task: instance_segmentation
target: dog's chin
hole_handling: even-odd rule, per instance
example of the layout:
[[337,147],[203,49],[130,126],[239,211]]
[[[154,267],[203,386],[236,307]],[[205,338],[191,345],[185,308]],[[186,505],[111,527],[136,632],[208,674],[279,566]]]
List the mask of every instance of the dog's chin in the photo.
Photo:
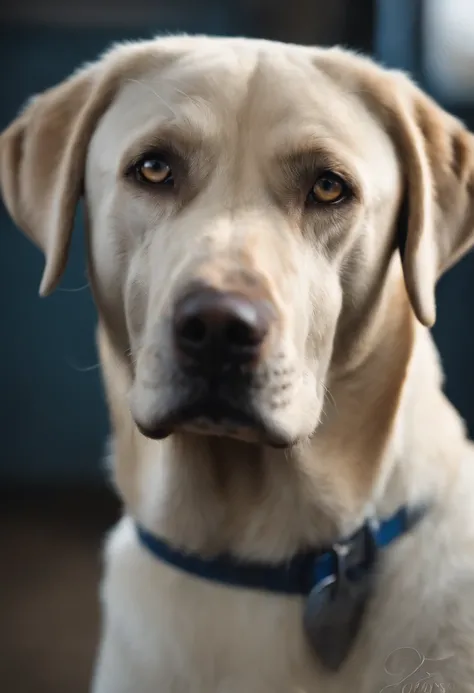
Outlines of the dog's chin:
[[253,444],[265,445],[276,448],[289,448],[296,443],[285,431],[270,425],[255,413],[237,409],[226,403],[203,402],[171,412],[150,424],[145,425],[135,418],[136,424],[141,433],[148,438],[155,440],[162,440],[173,434],[187,433],[233,439]]

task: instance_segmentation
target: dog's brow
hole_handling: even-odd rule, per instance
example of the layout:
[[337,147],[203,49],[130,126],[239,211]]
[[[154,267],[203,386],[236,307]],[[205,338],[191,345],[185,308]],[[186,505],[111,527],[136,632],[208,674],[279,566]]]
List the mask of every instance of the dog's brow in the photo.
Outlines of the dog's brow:
[[169,141],[184,150],[193,150],[198,146],[202,146],[210,137],[209,133],[205,133],[203,129],[199,127],[189,119],[173,120],[159,126],[154,133],[150,133],[151,139],[155,139],[159,141]]
[[279,165],[284,169],[294,172],[303,172],[316,173],[322,170],[331,170],[343,176],[347,182],[356,192],[360,192],[360,183],[358,177],[354,171],[352,166],[346,161],[346,157],[341,156],[336,150],[333,138],[318,138],[318,140],[298,141],[292,144],[288,143],[287,146],[276,155]]
[[286,141],[276,154],[279,160],[283,162],[306,163],[310,160],[325,160],[334,162],[342,158],[338,155],[337,148],[334,142],[334,138],[318,136],[317,138],[298,139],[294,141],[290,140]]
[[172,149],[180,153],[183,157],[187,157],[198,150],[210,148],[211,134],[205,132],[187,119],[171,119],[163,122],[146,132],[143,132],[125,152],[122,158],[122,163],[125,165],[130,160],[147,151],[155,149]]

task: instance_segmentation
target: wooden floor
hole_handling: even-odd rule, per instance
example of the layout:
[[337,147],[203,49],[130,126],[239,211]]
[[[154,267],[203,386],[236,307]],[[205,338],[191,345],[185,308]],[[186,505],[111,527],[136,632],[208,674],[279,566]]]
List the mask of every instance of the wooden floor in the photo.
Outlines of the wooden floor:
[[111,494],[101,491],[57,490],[3,493],[0,498],[0,693],[87,693],[99,631],[98,590],[100,570],[100,548],[103,535],[118,517],[118,504]]

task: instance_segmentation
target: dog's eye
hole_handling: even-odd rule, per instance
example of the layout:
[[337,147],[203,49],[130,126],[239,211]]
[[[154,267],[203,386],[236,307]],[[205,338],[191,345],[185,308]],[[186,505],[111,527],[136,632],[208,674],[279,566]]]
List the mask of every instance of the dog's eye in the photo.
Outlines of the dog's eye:
[[135,166],[135,171],[139,180],[152,184],[172,184],[173,180],[172,171],[170,165],[164,160],[158,157],[148,156],[146,158],[142,158]]
[[326,172],[317,179],[310,192],[308,198],[310,202],[315,202],[321,204],[336,204],[348,196],[348,189],[346,184],[341,177],[334,173],[330,172]]

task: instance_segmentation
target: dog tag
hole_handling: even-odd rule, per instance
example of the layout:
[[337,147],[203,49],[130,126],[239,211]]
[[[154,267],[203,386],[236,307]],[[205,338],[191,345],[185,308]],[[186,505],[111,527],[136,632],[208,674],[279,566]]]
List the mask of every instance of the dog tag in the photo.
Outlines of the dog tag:
[[338,572],[337,578],[334,574],[314,587],[308,596],[304,616],[304,625],[309,640],[318,658],[327,669],[337,672],[347,657],[360,628],[366,605],[372,590],[372,574],[370,570],[364,570],[357,580],[352,580],[342,571]]

